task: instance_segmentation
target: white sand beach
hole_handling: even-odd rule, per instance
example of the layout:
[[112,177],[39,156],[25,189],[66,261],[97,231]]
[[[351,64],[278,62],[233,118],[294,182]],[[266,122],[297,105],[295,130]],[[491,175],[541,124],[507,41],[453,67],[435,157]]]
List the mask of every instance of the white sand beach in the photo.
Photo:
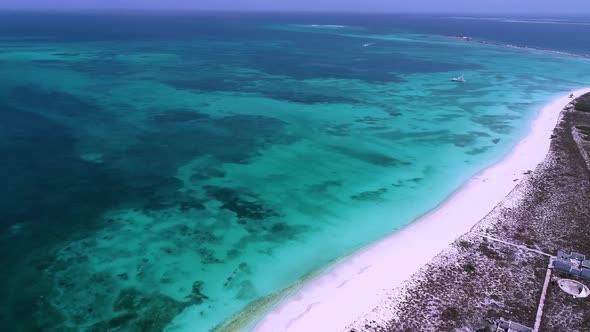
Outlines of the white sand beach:
[[467,232],[509,194],[526,172],[535,168],[547,155],[551,141],[550,137],[564,107],[572,100],[568,97],[572,92],[576,97],[590,91],[590,87],[569,92],[545,105],[532,123],[528,134],[499,162],[479,173],[437,207],[407,227],[378,242],[364,248],[305,285],[297,292],[274,308],[256,324],[254,331],[280,332],[285,331],[342,331],[355,319],[372,310],[388,292],[402,284],[460,236]]

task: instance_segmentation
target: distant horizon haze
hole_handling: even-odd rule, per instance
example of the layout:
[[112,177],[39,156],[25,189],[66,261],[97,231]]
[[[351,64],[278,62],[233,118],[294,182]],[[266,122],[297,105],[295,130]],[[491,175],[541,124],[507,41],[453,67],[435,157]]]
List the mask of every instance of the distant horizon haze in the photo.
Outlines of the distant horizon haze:
[[43,0],[3,0],[0,4],[0,9],[19,10],[126,10],[167,11],[174,10],[245,12],[290,12],[349,13],[356,12],[360,13],[441,14],[474,14],[479,15],[508,14],[528,16],[548,15],[559,16],[590,16],[590,0],[563,0],[558,2],[542,0],[522,0],[518,1],[504,0],[482,0],[478,1],[462,0],[416,0],[411,2],[395,0],[368,0],[364,1],[352,0],[302,0],[296,1],[250,0],[237,1],[229,0],[172,0],[164,2],[157,0],[60,0],[55,1]]

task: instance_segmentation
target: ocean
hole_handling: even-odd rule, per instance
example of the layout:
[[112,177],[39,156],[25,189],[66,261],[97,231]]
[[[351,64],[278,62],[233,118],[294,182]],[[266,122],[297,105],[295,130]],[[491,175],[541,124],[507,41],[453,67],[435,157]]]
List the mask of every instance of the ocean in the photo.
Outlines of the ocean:
[[[501,159],[524,134],[541,105],[568,91],[590,85],[590,44],[582,42],[590,35],[590,18],[530,18],[373,15],[105,12],[1,12],[0,17],[0,245],[0,331],[210,331],[240,314],[254,316],[322,269],[362,247],[404,227],[434,207],[475,174]],[[464,84],[449,80],[464,74]],[[567,57],[542,50],[570,53]]]

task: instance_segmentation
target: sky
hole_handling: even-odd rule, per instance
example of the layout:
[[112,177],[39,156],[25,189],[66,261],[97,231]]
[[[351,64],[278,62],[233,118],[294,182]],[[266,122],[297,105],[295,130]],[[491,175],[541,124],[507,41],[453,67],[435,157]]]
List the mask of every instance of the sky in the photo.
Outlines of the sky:
[[473,13],[491,14],[496,13],[541,14],[550,15],[566,14],[590,16],[590,0],[0,0],[0,8],[17,9],[133,9],[150,10],[181,9],[242,11],[323,11],[386,12],[410,12]]

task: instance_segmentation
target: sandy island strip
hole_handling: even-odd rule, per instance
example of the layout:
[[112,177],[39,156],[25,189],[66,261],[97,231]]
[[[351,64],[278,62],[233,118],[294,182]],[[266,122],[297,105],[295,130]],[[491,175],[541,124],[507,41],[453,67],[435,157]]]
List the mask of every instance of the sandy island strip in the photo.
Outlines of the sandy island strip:
[[285,331],[341,331],[358,317],[370,311],[388,291],[397,287],[419,270],[461,235],[467,232],[509,194],[516,185],[524,172],[534,169],[545,157],[549,150],[551,134],[564,107],[572,100],[568,97],[571,92],[576,96],[590,92],[590,88],[569,92],[544,106],[532,123],[529,133],[499,162],[483,171],[471,179],[440,205],[404,229],[362,249],[322,275],[308,283],[262,318],[255,326],[254,331],[280,332]]

